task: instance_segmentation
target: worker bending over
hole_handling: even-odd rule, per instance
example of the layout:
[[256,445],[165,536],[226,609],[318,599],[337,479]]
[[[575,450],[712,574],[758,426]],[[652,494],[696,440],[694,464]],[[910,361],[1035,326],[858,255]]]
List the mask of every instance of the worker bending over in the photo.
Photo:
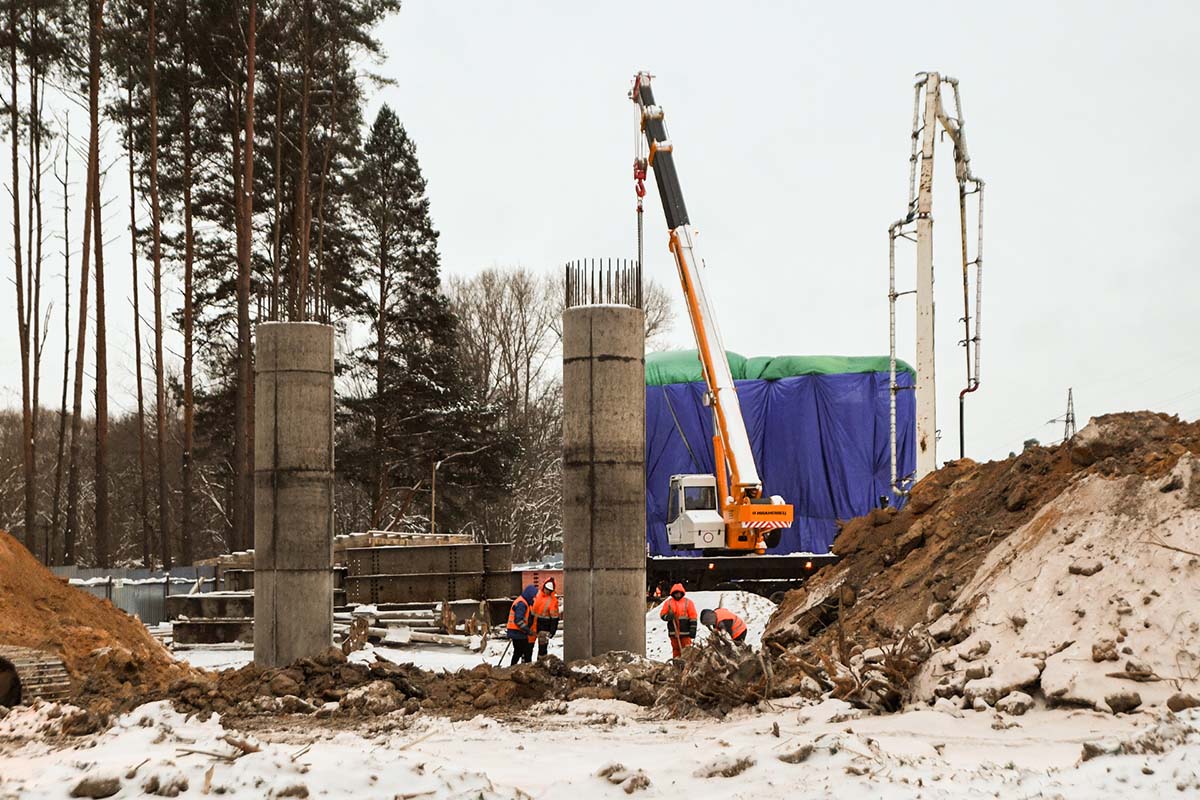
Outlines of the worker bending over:
[[523,662],[528,663],[532,660],[533,647],[536,639],[533,604],[538,591],[536,585],[530,584],[524,588],[521,595],[512,604],[507,624],[507,633],[513,649],[513,654],[510,666]]
[[560,615],[558,598],[555,590],[556,588],[553,578],[548,578],[543,584],[532,603],[532,609],[535,620],[535,628],[537,647],[537,657],[539,661],[548,655],[548,643],[555,634],[559,624]]
[[697,611],[694,603],[685,597],[686,592],[682,584],[676,583],[671,588],[670,596],[660,608],[660,618],[666,621],[671,642],[673,657],[679,657],[683,649],[691,646],[697,631]]
[[700,621],[711,630],[718,630],[726,632],[734,642],[744,643],[747,635],[747,625],[738,615],[726,608],[718,608],[714,609],[704,609],[700,615]]

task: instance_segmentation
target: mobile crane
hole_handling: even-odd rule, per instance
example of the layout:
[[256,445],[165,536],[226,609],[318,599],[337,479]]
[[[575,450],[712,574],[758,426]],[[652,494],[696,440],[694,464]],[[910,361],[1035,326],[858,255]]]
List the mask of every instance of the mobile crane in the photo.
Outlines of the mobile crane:
[[[648,169],[653,169],[669,232],[670,249],[675,260],[707,387],[705,402],[713,410],[714,428],[713,442],[715,474],[684,474],[671,476],[667,522],[668,541],[673,549],[702,550],[707,554],[761,554],[779,542],[783,529],[792,525],[794,508],[777,495],[765,498],[713,306],[702,279],[702,267],[673,160],[673,146],[666,133],[662,108],[656,104],[651,87],[652,76],[644,71],[636,74],[629,96],[638,107],[641,133],[635,138],[634,180],[638,199],[640,248],[642,198]],[[642,151],[642,133],[649,151]]]

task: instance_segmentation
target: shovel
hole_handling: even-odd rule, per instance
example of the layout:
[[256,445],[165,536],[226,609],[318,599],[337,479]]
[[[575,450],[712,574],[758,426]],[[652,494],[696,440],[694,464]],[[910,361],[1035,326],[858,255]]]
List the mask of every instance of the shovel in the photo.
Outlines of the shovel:
[[512,643],[512,639],[508,638],[506,646],[498,660],[496,666],[499,667],[502,663],[510,648]]

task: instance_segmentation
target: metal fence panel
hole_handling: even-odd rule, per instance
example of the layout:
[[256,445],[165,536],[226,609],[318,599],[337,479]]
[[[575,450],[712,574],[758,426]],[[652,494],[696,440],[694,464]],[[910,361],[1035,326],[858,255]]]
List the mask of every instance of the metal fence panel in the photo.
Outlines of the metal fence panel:
[[110,600],[115,607],[138,617],[147,625],[156,625],[166,620],[165,597],[169,594],[186,594],[192,591],[199,579],[203,578],[199,591],[208,592],[216,589],[215,567],[184,567],[173,569],[168,573],[160,570],[132,569],[105,569],[68,567],[52,567],[54,574],[72,580],[72,585],[97,597]]

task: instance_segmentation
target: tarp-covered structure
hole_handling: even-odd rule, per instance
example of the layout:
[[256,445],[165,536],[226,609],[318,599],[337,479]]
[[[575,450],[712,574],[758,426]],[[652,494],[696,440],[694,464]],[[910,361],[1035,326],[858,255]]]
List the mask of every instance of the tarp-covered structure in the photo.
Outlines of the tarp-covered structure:
[[[836,531],[836,521],[869,513],[883,495],[891,498],[889,436],[889,361],[887,357],[784,356],[747,358],[729,351],[728,357],[757,466],[767,495],[777,494],[794,505],[795,520],[772,553],[829,553]],[[665,527],[670,475],[714,472],[712,410],[702,405],[705,391],[698,353],[692,350],[648,354],[646,358],[646,459],[647,539],[649,555],[700,555],[699,551],[672,551],[668,545]],[[914,470],[915,411],[913,391],[898,391],[897,400],[898,475],[905,476]],[[897,360],[897,384],[903,389],[913,387],[914,373],[910,366]]]

